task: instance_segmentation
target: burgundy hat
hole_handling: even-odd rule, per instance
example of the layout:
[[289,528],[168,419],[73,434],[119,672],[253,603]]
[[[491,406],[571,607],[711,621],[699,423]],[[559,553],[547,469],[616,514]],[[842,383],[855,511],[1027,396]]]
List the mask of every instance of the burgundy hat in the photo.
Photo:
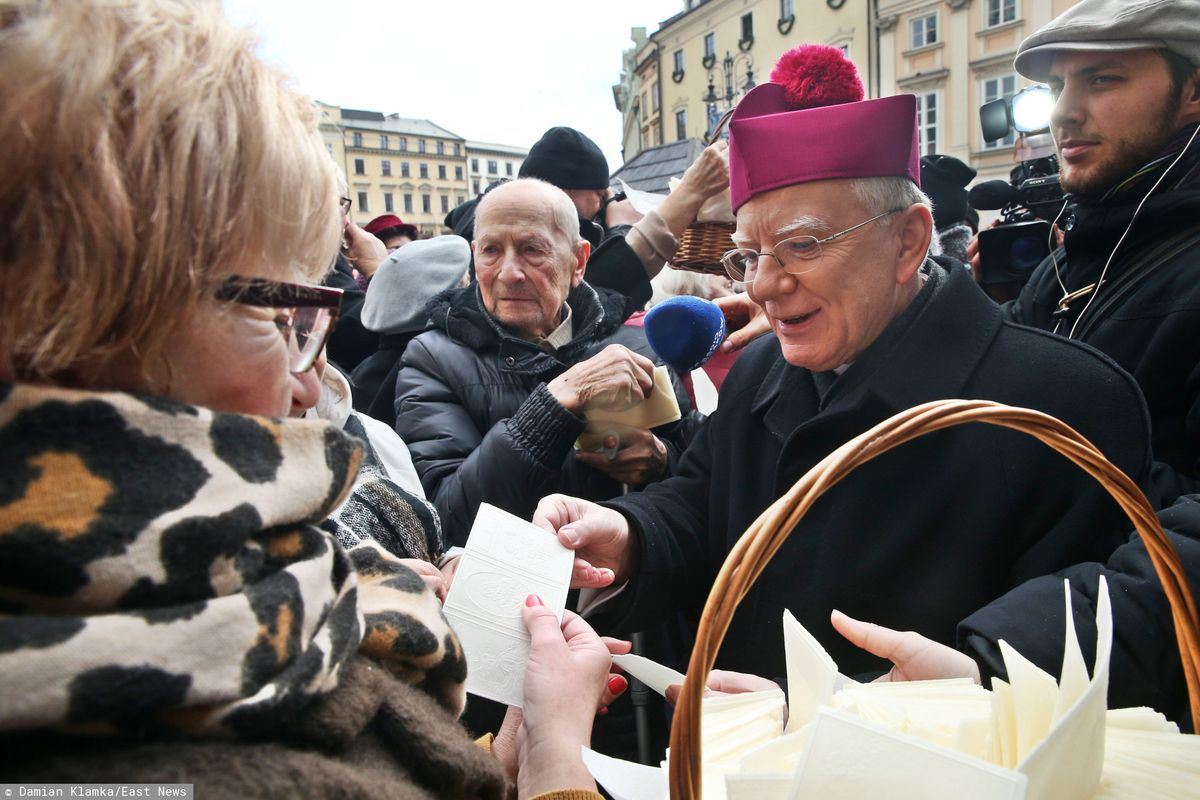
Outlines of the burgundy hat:
[[785,53],[778,61],[767,83],[752,89],[739,104],[730,121],[730,180],[733,211],[757,194],[795,184],[828,179],[896,176],[907,177],[920,186],[920,178],[915,96],[905,94],[867,101],[855,66],[838,48],[822,45],[803,45]]
[[365,231],[374,235],[382,240],[395,235],[403,235],[415,240],[419,238],[418,230],[414,225],[406,224],[397,216],[393,214],[384,214],[373,219],[364,226]]

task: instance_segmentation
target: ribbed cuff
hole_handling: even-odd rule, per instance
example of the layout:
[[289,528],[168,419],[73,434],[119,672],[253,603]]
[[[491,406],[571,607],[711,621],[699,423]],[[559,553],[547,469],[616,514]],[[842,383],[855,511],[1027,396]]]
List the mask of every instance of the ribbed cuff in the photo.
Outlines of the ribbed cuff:
[[576,439],[586,428],[585,423],[558,402],[550,392],[545,383],[538,385],[510,419],[508,423],[509,432],[517,444],[531,454],[534,459],[547,468],[556,469],[561,466]]
[[582,789],[565,789],[542,793],[530,799],[533,800],[603,800],[603,796],[596,792]]

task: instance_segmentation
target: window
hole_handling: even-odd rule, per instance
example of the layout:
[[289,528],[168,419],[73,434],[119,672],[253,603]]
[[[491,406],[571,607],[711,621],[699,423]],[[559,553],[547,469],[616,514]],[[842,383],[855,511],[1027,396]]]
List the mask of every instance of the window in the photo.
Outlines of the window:
[[333,147],[331,143],[326,143],[326,147],[327,151],[331,157],[333,154]]
[[426,153],[426,141],[423,139],[418,139],[418,153]]
[[916,49],[937,43],[937,14],[931,14],[915,18],[910,21],[910,48]]
[[780,20],[786,20],[794,17],[795,13],[795,0],[780,0]]
[[444,154],[444,142],[440,140],[436,142],[436,152],[439,156]]
[[986,5],[987,20],[986,23],[988,27],[1000,25],[1015,21],[1017,7],[1016,0],[987,0]]
[[654,83],[651,88],[652,108],[653,112],[656,113],[660,110],[660,103],[661,95],[660,86],[658,83]]
[[449,196],[444,194],[440,196],[440,202],[441,212],[444,214],[449,212]]
[[510,177],[513,176],[513,162],[506,162],[505,165],[506,175]]
[[399,137],[399,150],[403,151],[407,151],[407,137]]
[[753,42],[753,12],[744,14],[741,18],[741,42]]
[[938,153],[938,92],[916,94],[916,104],[919,151],[921,155],[932,155]]
[[[987,103],[1004,97],[1009,99],[1016,93],[1016,75],[1010,74],[1000,77],[984,80],[982,86],[983,103]],[[1002,139],[984,143],[985,149],[996,149],[1013,145],[1016,137],[1011,133]]]
[[479,172],[479,160],[476,158],[472,158],[470,162],[470,168],[472,172],[477,173]]
[[426,163],[419,163],[419,178],[429,178],[428,166]]
[[408,161],[401,161],[400,164],[400,176],[406,178],[410,177],[410,166]]
[[463,180],[463,167],[460,165],[455,165],[455,179],[459,181]]
[[431,214],[431,195],[427,194],[422,194],[422,212],[425,214]]
[[715,58],[715,33],[709,31],[704,38],[704,56],[706,59],[711,58]]
[[389,146],[389,137],[386,135],[380,135],[380,148],[386,150]]
[[684,53],[682,49],[674,51],[673,57],[674,65],[674,74],[684,74]]
[[366,175],[365,167],[365,163],[364,159],[354,159],[354,173],[357,175]]
[[481,190],[480,179],[476,178],[473,183],[473,190],[475,194],[479,194]]
[[394,198],[393,194],[389,192],[384,192],[384,211],[388,213],[394,212]]
[[490,175],[494,175],[498,174],[498,162],[495,160],[489,160],[487,163],[487,173]]
[[461,205],[466,202],[465,196],[461,195],[456,195],[456,205]]
[[413,212],[413,195],[407,193],[403,195],[403,203],[404,213],[411,215]]
[[382,176],[391,176],[391,161],[386,159],[381,161],[381,172]]
[[359,132],[352,132],[352,147],[362,147],[362,134]]
[[357,194],[357,206],[360,211],[364,213],[369,213],[368,202],[368,193],[364,191],[359,191]]
[[440,163],[437,168],[438,178],[444,180],[445,180],[447,176],[447,172],[446,165]]
[[456,157],[461,155],[461,148],[459,143],[453,143],[453,153]]
[[687,114],[686,109],[681,109],[675,112],[676,136],[678,140],[683,140],[687,138]]

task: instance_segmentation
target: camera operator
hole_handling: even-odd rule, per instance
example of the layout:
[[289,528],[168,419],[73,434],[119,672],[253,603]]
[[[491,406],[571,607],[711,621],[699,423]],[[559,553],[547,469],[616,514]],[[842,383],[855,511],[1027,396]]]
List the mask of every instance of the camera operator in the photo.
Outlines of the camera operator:
[[1112,357],[1138,380],[1151,413],[1157,501],[1165,505],[1180,494],[1200,491],[1200,204],[1200,71],[1200,0],[1153,0],[1132,6],[1120,0],[1084,0],[1026,39],[1018,49],[1014,67],[1025,77],[1047,83],[1055,100],[1050,123],[1058,154],[1061,184],[1069,199],[1055,221],[1065,240],[1035,269],[1017,299],[1005,306],[1011,320],[1086,342]]

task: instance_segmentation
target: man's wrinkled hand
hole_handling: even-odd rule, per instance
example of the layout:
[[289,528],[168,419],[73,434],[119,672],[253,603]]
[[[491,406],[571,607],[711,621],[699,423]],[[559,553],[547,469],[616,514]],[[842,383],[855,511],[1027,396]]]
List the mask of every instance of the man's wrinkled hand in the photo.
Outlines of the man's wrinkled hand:
[[591,408],[622,410],[633,407],[644,400],[653,388],[653,362],[621,345],[611,344],[593,357],[574,365],[548,384],[549,391],[563,407],[578,415]]
[[662,479],[667,473],[667,450],[663,442],[649,430],[623,426],[611,425],[612,430],[604,434],[604,452],[576,452],[576,459],[582,463],[605,473],[621,483],[640,486]]

